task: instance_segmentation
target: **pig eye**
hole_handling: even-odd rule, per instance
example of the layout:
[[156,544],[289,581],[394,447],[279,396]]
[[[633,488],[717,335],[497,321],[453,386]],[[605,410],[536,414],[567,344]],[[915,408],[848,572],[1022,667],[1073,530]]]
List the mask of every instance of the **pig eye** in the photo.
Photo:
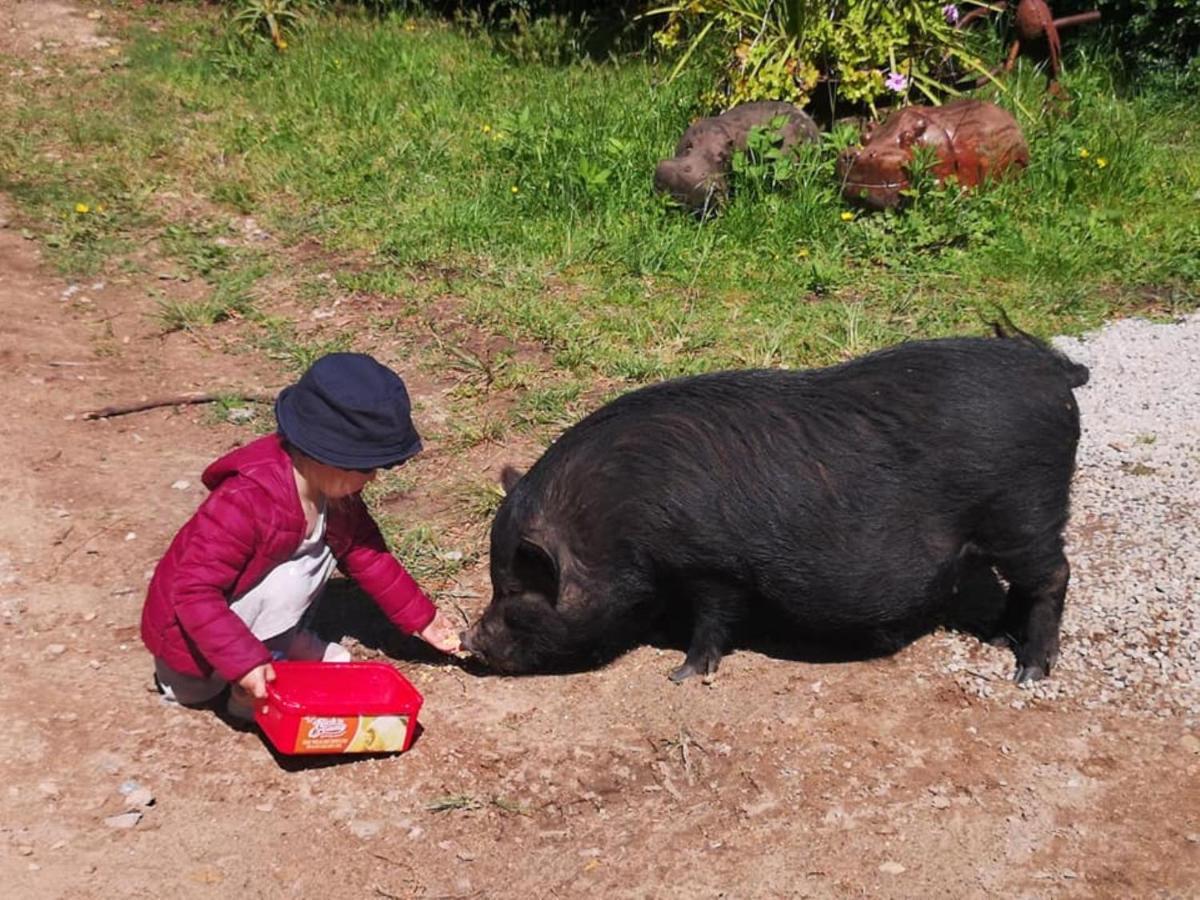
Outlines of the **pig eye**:
[[900,145],[904,147],[909,147],[920,137],[924,134],[927,129],[927,122],[923,119],[919,119],[913,126],[913,127],[902,132],[899,139]]

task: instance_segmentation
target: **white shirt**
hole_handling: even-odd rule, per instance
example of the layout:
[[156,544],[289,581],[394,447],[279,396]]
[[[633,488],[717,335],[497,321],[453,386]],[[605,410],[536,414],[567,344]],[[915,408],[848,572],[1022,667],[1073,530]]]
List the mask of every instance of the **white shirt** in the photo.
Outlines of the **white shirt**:
[[336,562],[325,540],[326,511],[323,503],[311,533],[304,538],[291,558],[272,569],[254,586],[231,604],[231,608],[260,640],[272,638],[296,626],[314,601],[318,598],[330,576]]

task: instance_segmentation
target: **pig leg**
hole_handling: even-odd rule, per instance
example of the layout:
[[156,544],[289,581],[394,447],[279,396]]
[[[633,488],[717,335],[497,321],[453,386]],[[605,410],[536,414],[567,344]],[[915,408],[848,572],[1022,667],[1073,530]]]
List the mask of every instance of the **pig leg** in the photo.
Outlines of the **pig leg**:
[[1031,560],[1011,561],[999,560],[997,566],[1010,585],[1002,629],[1011,637],[1017,659],[1017,667],[1013,678],[1019,683],[1042,679],[1048,675],[1057,657],[1059,649],[1059,632],[1070,570],[1060,539],[1055,541],[1052,553],[1046,553]]
[[696,674],[706,678],[716,673],[721,658],[727,649],[733,628],[748,610],[748,600],[745,589],[715,580],[694,580],[683,583],[679,595],[690,601],[693,612],[692,632],[686,658],[683,664],[674,670],[669,677],[674,683],[680,683]]

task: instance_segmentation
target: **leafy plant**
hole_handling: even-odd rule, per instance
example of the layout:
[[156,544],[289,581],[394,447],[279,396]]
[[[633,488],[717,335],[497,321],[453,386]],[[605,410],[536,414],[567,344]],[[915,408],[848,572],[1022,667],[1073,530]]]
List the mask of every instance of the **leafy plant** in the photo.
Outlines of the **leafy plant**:
[[[1200,67],[1200,0],[1086,0],[1066,3],[1065,11],[1099,8],[1102,14],[1100,28],[1111,35],[1113,44],[1124,56],[1145,67],[1190,66],[1195,73]],[[1064,14],[1056,9],[1056,14]]]
[[230,14],[231,25],[243,39],[266,38],[280,51],[287,49],[286,34],[304,26],[312,12],[321,5],[321,0],[234,0]]
[[684,48],[671,76],[676,77],[702,48],[715,43],[721,62],[721,82],[708,99],[721,107],[759,99],[787,99],[804,106],[822,84],[828,85],[841,101],[874,107],[880,100],[907,97],[914,92],[934,102],[955,92],[952,70],[985,73],[988,69],[968,45],[970,36],[954,27],[959,15],[957,6],[935,0],[686,0],[658,8],[646,14],[667,16],[655,40],[664,49]]
[[783,127],[787,121],[785,116],[777,116],[764,126],[754,126],[747,135],[746,148],[735,151],[731,163],[734,174],[774,188],[784,185],[793,180],[796,174],[797,158],[797,148],[784,148]]

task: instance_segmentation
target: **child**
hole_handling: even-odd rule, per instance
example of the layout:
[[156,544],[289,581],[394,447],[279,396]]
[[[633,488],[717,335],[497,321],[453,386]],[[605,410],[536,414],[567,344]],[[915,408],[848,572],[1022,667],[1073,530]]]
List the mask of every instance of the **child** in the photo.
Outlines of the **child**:
[[247,717],[252,698],[266,697],[266,684],[274,679],[273,658],[348,662],[351,654],[339,644],[327,644],[300,626],[302,617],[321,592],[335,564],[359,583],[400,630],[416,635],[446,654],[460,649],[454,629],[390,552],[359,493],[380,469],[399,465],[420,451],[422,444],[411,420],[408,394],[400,376],[365,354],[334,353],[317,360],[296,384],[280,392],[274,408],[279,430],[215,460],[202,475],[211,493],[177,534],[153,574],[140,622],[143,640],[155,658],[156,683],[167,698],[185,705],[205,705],[231,684],[230,713]]

